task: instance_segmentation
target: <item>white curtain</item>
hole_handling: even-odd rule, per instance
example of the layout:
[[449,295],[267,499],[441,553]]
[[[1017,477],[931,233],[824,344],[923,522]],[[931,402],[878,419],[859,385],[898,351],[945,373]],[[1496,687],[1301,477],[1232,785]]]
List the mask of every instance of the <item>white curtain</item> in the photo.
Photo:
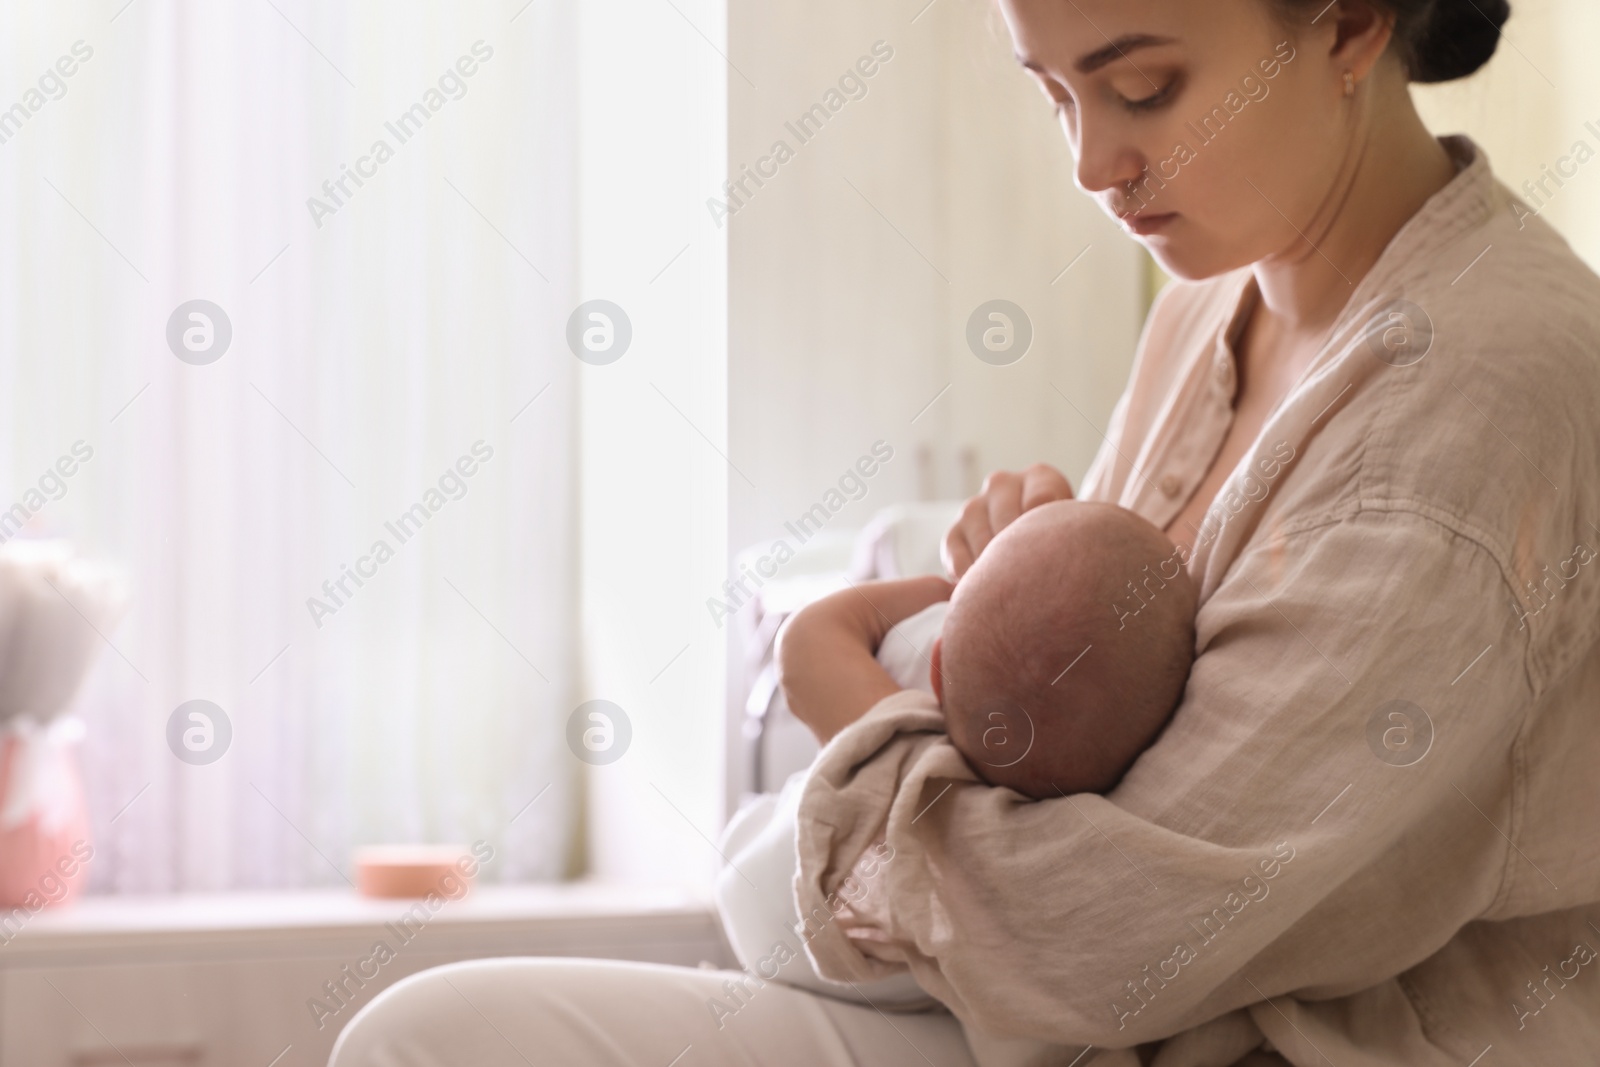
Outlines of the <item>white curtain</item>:
[[[555,878],[570,869],[577,790],[563,729],[575,701],[574,359],[563,341],[576,272],[572,6],[552,3],[322,4],[304,0],[99,0],[0,6],[0,109],[13,107],[0,140],[0,511],[11,506],[81,440],[94,454],[31,519],[25,536],[62,536],[126,569],[134,596],[74,708],[89,725],[83,753],[96,837],[91,886],[101,893],[343,885],[353,845],[379,841],[490,842],[498,855],[486,878]],[[187,764],[168,749],[167,721],[179,704],[199,698],[224,709],[233,737],[215,763]],[[191,300],[213,302],[232,325],[230,347],[212,363],[183,362],[168,345],[168,319]],[[427,521],[405,540],[387,526],[420,503]]]

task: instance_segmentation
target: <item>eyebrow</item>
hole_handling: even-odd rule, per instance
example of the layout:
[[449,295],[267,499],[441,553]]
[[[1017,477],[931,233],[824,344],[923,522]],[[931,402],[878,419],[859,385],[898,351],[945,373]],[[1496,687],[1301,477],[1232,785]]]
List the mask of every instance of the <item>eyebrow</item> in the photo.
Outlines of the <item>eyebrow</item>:
[[[1175,43],[1175,39],[1146,34],[1130,34],[1119,38],[1077,60],[1074,66],[1077,71],[1084,74],[1092,73],[1119,59],[1125,58],[1130,53],[1142,49]],[[1044,68],[1038,62],[1017,54],[1018,62],[1026,69],[1044,73]]]

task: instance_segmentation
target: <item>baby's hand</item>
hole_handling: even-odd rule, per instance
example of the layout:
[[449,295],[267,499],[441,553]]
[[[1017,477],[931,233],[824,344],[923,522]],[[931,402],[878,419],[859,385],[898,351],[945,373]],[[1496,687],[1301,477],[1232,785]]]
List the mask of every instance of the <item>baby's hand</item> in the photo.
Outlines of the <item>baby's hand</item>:
[[959,580],[998,533],[1025,512],[1047,503],[1074,498],[1074,494],[1066,478],[1054,468],[1042,463],[1036,463],[1021,472],[997,471],[987,477],[979,494],[967,501],[960,516],[947,533],[941,548],[942,558],[948,573]]
[[823,743],[899,688],[874,657],[890,627],[952,594],[953,586],[942,578],[922,577],[861,583],[814,602],[787,620],[778,637],[777,659],[780,682],[790,709]]

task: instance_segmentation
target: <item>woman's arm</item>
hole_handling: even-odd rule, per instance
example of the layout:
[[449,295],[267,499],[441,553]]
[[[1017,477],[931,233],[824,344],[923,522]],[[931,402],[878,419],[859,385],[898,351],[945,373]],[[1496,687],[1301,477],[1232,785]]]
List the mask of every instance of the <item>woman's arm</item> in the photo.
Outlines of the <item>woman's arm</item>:
[[1431,955],[1465,924],[1489,916],[1514,877],[1527,888],[1539,877],[1510,862],[1512,746],[1534,697],[1526,668],[1527,632],[1519,630],[1501,568],[1481,546],[1427,518],[1404,511],[1368,511],[1292,535],[1242,556],[1198,615],[1199,655],[1183,702],[1165,733],[1112,794],[1033,802],[978,781],[941,732],[937,709],[924,693],[898,693],[836,739],[814,768],[800,809],[800,913],[822,911],[858,857],[881,836],[893,850],[875,911],[856,917],[875,926],[882,948],[827,923],[808,947],[824,976],[840,981],[882,976],[886,960],[906,962],[919,982],[980,1030],[1118,1048],[1165,1036],[1281,993],[1310,989],[1333,997],[1381,983]]

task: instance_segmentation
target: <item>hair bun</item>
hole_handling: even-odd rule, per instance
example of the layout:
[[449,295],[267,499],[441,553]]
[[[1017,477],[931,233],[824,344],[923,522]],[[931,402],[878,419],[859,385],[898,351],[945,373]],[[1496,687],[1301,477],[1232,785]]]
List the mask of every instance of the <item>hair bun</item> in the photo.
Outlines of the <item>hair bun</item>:
[[1503,27],[1511,15],[1509,0],[1436,0],[1426,23],[1419,28],[1412,44],[1411,76],[1414,81],[1424,83],[1446,82],[1469,76],[1486,64],[1496,51]]

